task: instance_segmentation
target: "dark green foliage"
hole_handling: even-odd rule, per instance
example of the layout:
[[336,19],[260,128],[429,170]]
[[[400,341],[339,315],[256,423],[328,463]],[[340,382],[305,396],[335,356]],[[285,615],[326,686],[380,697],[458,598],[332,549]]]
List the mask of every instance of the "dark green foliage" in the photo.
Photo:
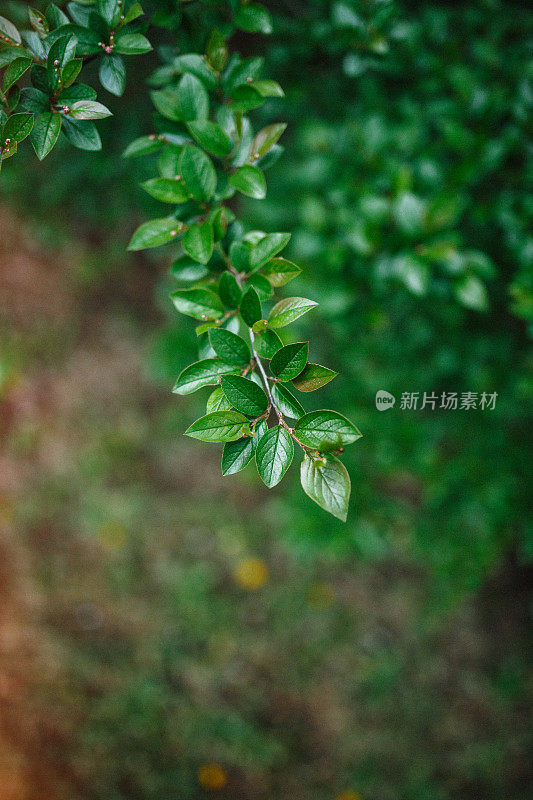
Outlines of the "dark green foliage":
[[[283,94],[275,82],[263,81],[253,88],[261,62],[244,61],[234,54],[224,71],[208,70],[196,54],[179,55],[177,71],[157,72],[158,90],[152,93],[153,102],[163,118],[179,125],[174,128],[163,123],[157,137],[163,143],[160,158],[176,153],[176,174],[173,178],[155,177],[144,184],[150,193],[165,202],[174,200],[184,208],[177,207],[175,216],[144,223],[133,235],[129,249],[152,247],[179,238],[185,255],[207,268],[198,281],[193,273],[189,282],[193,287],[172,292],[172,300],[179,311],[206,323],[196,329],[200,336],[209,330],[211,345],[221,362],[240,369],[240,375],[221,376],[219,362],[185,368],[174,390],[184,394],[219,380],[225,397],[232,409],[247,415],[251,434],[273,416],[276,424],[257,443],[256,460],[260,476],[269,487],[276,485],[285,473],[293,457],[293,440],[302,448],[307,462],[322,464],[325,439],[316,433],[311,445],[296,436],[283,417],[299,418],[302,408],[290,395],[272,392],[276,382],[296,379],[293,384],[302,391],[311,391],[327,383],[336,373],[329,369],[307,363],[309,343],[273,347],[270,378],[260,360],[265,356],[255,346],[256,334],[265,345],[267,333],[290,324],[317,305],[315,301],[293,296],[277,302],[265,313],[261,301],[270,299],[274,289],[296,277],[301,269],[281,258],[274,258],[287,246],[291,234],[254,232],[246,235],[225,204],[237,191],[259,200],[266,196],[266,185],[263,173],[254,163],[269,152],[285,129],[285,124],[269,125],[254,137],[250,122],[242,112],[261,106],[266,96]],[[324,508],[344,520],[351,486],[332,460],[328,468],[302,472],[306,493]],[[188,434],[207,441],[229,441],[242,436],[237,427],[228,429],[225,421],[230,411],[219,410],[204,417],[188,429]],[[254,448],[245,441],[226,447],[223,463],[224,475],[241,469],[252,457]],[[258,26],[266,33],[268,14],[247,5],[240,19],[249,31]],[[224,54],[228,51],[217,29],[210,34],[207,61],[213,41]],[[330,441],[341,415],[328,417]],[[338,477],[333,491],[322,489],[330,474]],[[339,452],[355,438],[339,436]],[[234,332],[221,328],[232,317],[237,326]],[[239,323],[243,324],[250,343],[239,336]],[[310,474],[323,477],[311,489]],[[239,88],[255,92],[256,97],[237,93]],[[176,276],[186,281],[184,271]],[[187,141],[189,133],[196,144]]]
[[[102,86],[114,95],[121,96],[125,87],[125,64],[120,54],[142,54],[151,50],[151,45],[139,31],[147,26],[133,21],[143,14],[141,6],[131,0],[102,0],[98,2],[83,2],[69,3],[68,15],[52,3],[43,14],[28,8],[28,20],[33,30],[21,32],[8,20],[0,16],[0,69],[4,65],[3,89],[0,93],[0,123],[3,116],[19,117],[18,107],[29,110],[24,137],[35,127],[31,140],[38,158],[43,160],[54,146],[62,129],[68,140],[77,148],[91,151],[101,149],[100,136],[91,120],[110,116],[111,112],[103,105],[95,101],[96,93],[77,80],[82,69],[84,59],[100,58],[99,76]],[[0,169],[3,161],[14,153],[13,141],[22,141],[11,135],[6,122],[0,143]],[[21,92],[18,81],[24,78],[30,69],[30,85]]]
[[[248,32],[271,33],[271,14],[259,4],[229,4],[229,15],[203,37],[207,44],[205,52],[181,52],[177,57],[169,50],[165,65],[157,69],[150,81],[156,88],[151,95],[158,114],[156,130],[128,147],[125,156],[158,154],[159,174],[142,184],[151,195],[162,202],[178,204],[173,215],[143,223],[133,235],[128,249],[137,250],[178,241],[183,252],[172,268],[173,275],[191,287],[173,292],[171,296],[177,310],[202,322],[195,330],[200,338],[210,331],[210,343],[219,360],[209,358],[183,371],[173,391],[187,393],[219,381],[229,407],[248,415],[252,435],[258,425],[274,421],[275,427],[259,441],[256,457],[260,476],[269,487],[277,484],[291,463],[294,440],[308,460],[321,459],[318,447],[300,442],[283,417],[297,419],[304,410],[298,401],[276,384],[292,380],[298,390],[308,392],[322,387],[337,374],[331,369],[308,363],[308,342],[284,347],[272,329],[284,328],[318,305],[305,297],[289,297],[270,304],[274,290],[298,276],[301,268],[278,256],[289,243],[290,233],[246,232],[227,204],[237,192],[258,200],[268,195],[264,171],[287,124],[273,123],[254,131],[247,113],[262,106],[267,98],[284,96],[280,84],[261,75],[263,59],[230,54],[227,39],[236,27]],[[251,458],[254,450],[244,441],[225,450],[222,470],[226,475],[243,467]],[[330,494],[306,489],[307,494],[325,509],[342,518],[337,500]],[[341,503],[348,504],[349,482],[338,482],[337,492],[347,492]],[[241,373],[222,377],[221,363]],[[272,358],[270,377],[262,358]],[[200,264],[206,270],[191,271],[191,262]],[[230,319],[236,326],[231,332],[224,329]],[[201,339],[199,356],[208,354]],[[217,441],[211,432],[205,440]],[[218,394],[213,406],[223,402]],[[198,434],[193,424],[188,434]]]

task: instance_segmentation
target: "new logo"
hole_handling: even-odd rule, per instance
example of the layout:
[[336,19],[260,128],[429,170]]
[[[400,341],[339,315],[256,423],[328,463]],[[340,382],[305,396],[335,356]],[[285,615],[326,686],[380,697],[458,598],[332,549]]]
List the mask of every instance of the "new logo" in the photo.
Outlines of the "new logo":
[[384,390],[379,390],[376,394],[375,401],[377,409],[381,411],[386,410],[393,407],[396,399],[393,395],[388,392]]

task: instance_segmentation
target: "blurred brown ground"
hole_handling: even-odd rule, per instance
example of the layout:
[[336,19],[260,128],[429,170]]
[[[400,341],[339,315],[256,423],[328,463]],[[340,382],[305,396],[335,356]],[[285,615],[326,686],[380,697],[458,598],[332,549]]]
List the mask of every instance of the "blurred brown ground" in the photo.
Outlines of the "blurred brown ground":
[[[61,533],[47,518],[47,508],[42,509],[42,524],[28,531],[17,529],[14,518],[15,505],[38,490],[44,480],[64,480],[75,467],[79,449],[93,421],[86,422],[93,408],[110,415],[122,413],[125,387],[146,398],[147,387],[142,387],[142,355],[137,345],[108,328],[107,309],[92,298],[90,310],[84,306],[83,289],[74,277],[75,259],[69,251],[48,250],[13,213],[3,207],[0,217],[0,334],[6,332],[26,363],[9,377],[0,400],[0,800],[54,800],[71,796],[72,776],[66,750],[75,732],[77,699],[64,672],[65,656],[60,642],[49,634],[46,622],[51,612],[57,617],[71,614],[69,592],[52,600],[42,595],[35,578]],[[73,560],[82,566],[88,587],[98,595],[100,554],[76,541],[72,534]],[[17,431],[28,438],[28,446],[14,446],[10,435]]]
[[[74,603],[103,601],[103,637],[141,642],[154,622],[150,597],[108,598],[103,566],[105,547],[83,539],[67,517],[56,520],[43,506],[38,523],[16,527],[15,506],[28,494],[43,498],[43,480],[67,481],[79,464],[80,447],[91,436],[100,436],[94,409],[108,417],[111,424],[146,429],[154,391],[143,376],[144,347],[133,333],[117,329],[116,298],[106,286],[107,305],[87,298],[75,274],[71,253],[46,250],[13,214],[4,209],[0,217],[0,321],[26,359],[10,378],[0,398],[0,730],[0,800],[63,800],[87,796],[96,767],[87,756],[76,752],[75,735],[82,727],[92,691],[113,691],[113,664],[95,689],[90,680],[68,674],[68,654],[59,630],[76,643],[82,626],[75,622]],[[354,698],[345,693],[346,675],[360,668],[359,643],[381,632],[400,653],[409,653],[406,684],[416,698],[418,690],[442,699],[446,710],[433,732],[436,751],[455,754],[488,729],[511,732],[512,710],[494,708],[482,687],[488,664],[497,663],[524,625],[520,577],[509,564],[440,631],[430,658],[420,659],[414,626],[424,576],[401,564],[374,566],[368,563],[340,569],[327,586],[359,627],[342,659],[325,652],[307,694],[288,690],[283,677],[291,662],[291,651],[258,655],[244,629],[240,657],[250,684],[257,685],[274,731],[296,726],[300,746],[317,757],[313,769],[327,782],[340,757],[349,763],[364,753],[376,730],[391,745],[402,722],[394,705],[375,714],[363,706],[354,713]],[[142,480],[158,501],[179,488],[189,501],[221,502],[224,496],[245,515],[247,505],[259,507],[263,493],[238,481],[223,484],[217,476],[201,483],[206,472],[203,457],[180,462],[171,452],[140,459],[132,483]],[[237,775],[234,798],[272,798],[262,775]],[[43,565],[55,559],[72,579],[46,593],[42,578]],[[295,580],[296,571],[290,572],[280,543],[271,545],[279,581]],[[176,547],[174,527],[154,543],[154,563]],[[304,758],[286,788],[296,800],[302,798],[299,778],[311,768]],[[192,666],[184,691],[192,696],[200,690]],[[235,706],[244,705],[247,687],[233,687]],[[525,767],[518,744],[516,748],[516,780]],[[525,713],[515,717],[518,733],[524,722]],[[143,286],[145,306],[152,287]],[[13,431],[18,430],[17,445],[13,447]],[[140,291],[137,277],[128,279]]]
[[[41,675],[53,673],[55,660],[51,644],[37,627],[41,598],[31,575],[31,556],[24,542],[16,534],[13,523],[13,508],[16,496],[22,492],[34,467],[22,459],[16,459],[2,446],[0,453],[0,793],[2,800],[32,800],[37,797],[48,782],[42,783],[36,772],[38,760],[33,761],[29,755],[39,740],[39,731],[44,722],[43,712],[34,701],[33,697]],[[22,224],[4,208],[0,224],[0,295],[2,299],[2,323],[11,329],[21,331],[66,319],[72,305],[60,278],[61,264],[43,263],[38,246],[30,237],[25,237]],[[4,443],[10,430],[22,418],[37,418],[39,401],[36,392],[38,375],[30,378],[14,378],[0,402],[0,434]],[[52,793],[47,795],[52,800],[57,796]]]

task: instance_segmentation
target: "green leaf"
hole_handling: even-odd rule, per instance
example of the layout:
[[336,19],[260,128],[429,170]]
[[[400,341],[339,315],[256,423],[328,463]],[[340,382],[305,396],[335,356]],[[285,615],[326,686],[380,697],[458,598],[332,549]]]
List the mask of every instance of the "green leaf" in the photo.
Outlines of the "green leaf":
[[253,158],[257,159],[265,155],[277,142],[287,127],[287,123],[275,123],[260,130],[255,137],[253,141],[251,150]]
[[253,381],[243,377],[231,375],[222,377],[221,382],[222,389],[233,407],[245,414],[256,417],[265,412],[268,405],[268,399],[264,391]]
[[268,320],[270,327],[275,328],[283,327],[291,323],[318,305],[316,302],[305,298],[297,297],[289,297],[280,301],[274,306],[269,315]]
[[93,122],[73,119],[63,116],[62,121],[62,129],[70,142],[79,149],[90,151],[99,151],[102,147],[101,140],[97,129]]
[[223,206],[219,206],[210,212],[209,219],[213,227],[215,241],[219,241],[225,237],[229,223],[235,220],[235,215],[231,210]]
[[181,179],[179,172],[179,159],[182,151],[182,147],[174,145],[165,144],[158,158],[158,167],[161,177],[176,179],[176,178]]
[[220,296],[223,302],[228,308],[233,309],[238,308],[242,298],[242,291],[235,277],[232,273],[226,271],[221,274],[218,290]]
[[249,345],[238,335],[222,328],[213,328],[209,334],[209,338],[214,351],[225,363],[242,368],[248,365],[252,358],[252,354]]
[[162,245],[167,243],[176,237],[179,231],[179,224],[174,217],[166,217],[148,221],[140,226],[133,235],[127,249],[131,251],[137,251]]
[[102,52],[101,48],[98,43],[100,38],[97,32],[83,26],[77,25],[68,25],[68,27],[63,27],[59,28],[52,34],[47,37],[47,41],[50,41],[51,37],[57,38],[63,36],[67,33],[74,36],[77,40],[76,53],[77,57],[82,57],[99,54]]
[[231,410],[232,406],[226,397],[221,387],[219,386],[212,392],[207,401],[206,409],[206,413],[211,413],[216,411]]
[[208,42],[206,53],[208,61],[217,72],[223,71],[228,59],[228,51],[226,46],[226,42],[219,30],[215,29],[212,33]]
[[31,66],[33,62],[32,58],[24,57],[20,57],[11,62],[5,71],[4,76],[4,93],[8,91]]
[[90,87],[84,84],[77,83],[61,90],[58,98],[61,103],[67,104],[81,100],[96,100],[96,92]]
[[262,319],[254,323],[252,327],[252,332],[255,334],[261,333],[265,331],[268,327],[268,324],[266,320]]
[[239,369],[235,367],[231,366],[216,358],[207,358],[192,364],[185,368],[180,374],[172,391],[177,394],[184,395],[189,394],[205,386],[219,383],[221,376],[238,373]]
[[247,272],[250,268],[250,260],[251,248],[246,242],[235,241],[231,243],[229,253],[230,261],[233,267],[239,272]]
[[224,157],[228,156],[231,152],[233,148],[233,143],[229,137],[220,126],[208,120],[195,120],[187,123],[187,127],[194,139],[207,151],[215,156]]
[[235,26],[242,30],[252,33],[259,33],[268,34],[272,33],[273,28],[271,15],[264,6],[257,4],[248,4],[240,7],[234,19]]
[[202,83],[199,79],[190,73],[186,73],[180,80],[178,84],[177,91],[183,120],[190,121],[207,118],[209,113],[209,100],[207,92]]
[[7,46],[0,50],[0,68],[4,67],[13,61],[20,57],[20,49],[15,46]]
[[345,467],[337,458],[330,456],[326,458],[314,460],[306,454],[301,465],[301,484],[304,492],[322,508],[342,521],[346,521],[351,487],[350,477]]
[[190,73],[186,73],[179,81],[177,88],[167,88],[151,93],[152,99],[158,111],[168,119],[175,121],[190,121],[208,118],[209,112],[209,100],[207,92],[201,81]]
[[184,55],[176,56],[171,64],[161,67],[154,73],[150,79],[150,83],[155,86],[168,86],[170,80],[174,80],[175,76],[188,72],[200,81],[206,89],[215,90],[218,84],[217,77],[203,56],[198,53],[185,53]]
[[245,323],[250,327],[257,321],[262,318],[262,314],[261,303],[256,291],[253,287],[248,287],[244,294],[240,306],[240,314]]
[[190,289],[182,289],[172,292],[170,296],[176,308],[179,312],[204,321],[211,320],[215,320],[222,316],[224,312],[222,304],[218,296],[213,292],[207,289],[201,288],[194,288]]
[[233,104],[233,108],[235,112],[244,114],[260,106],[264,103],[264,99],[260,93],[250,85],[239,85],[232,92]]
[[284,147],[278,144],[276,144],[271,148],[267,154],[261,157],[258,163],[263,171],[265,171],[275,164],[276,162],[284,152]]
[[51,88],[48,79],[47,71],[45,67],[35,63],[30,70],[30,79],[33,87],[38,89],[44,93],[48,97],[51,92]]
[[117,0],[97,0],[97,10],[100,15],[108,24],[110,26],[116,25],[120,18],[120,9]]
[[248,84],[257,78],[263,67],[264,63],[264,58],[260,57],[254,57],[242,60],[237,54],[231,60],[222,78],[224,91],[227,95],[236,87],[242,84]]
[[49,26],[43,14],[39,11],[30,7],[28,11],[30,23],[37,33],[42,37],[46,36],[49,32]]
[[20,143],[22,141],[29,135],[32,129],[34,121],[34,115],[31,113],[23,113],[25,112],[13,114],[9,117],[2,130],[2,138],[4,142],[8,139],[14,142]]
[[280,287],[286,284],[296,277],[301,273],[301,269],[291,262],[283,258],[273,258],[267,262],[265,266],[261,270],[261,274],[265,276],[270,283],[275,288]]
[[230,177],[229,184],[242,193],[256,199],[264,199],[266,196],[266,183],[262,172],[256,167],[246,165],[237,169]]
[[131,55],[138,54],[142,54],[151,51],[152,47],[149,41],[142,34],[136,33],[119,32],[115,39],[115,52],[119,54]]
[[488,297],[486,289],[481,280],[476,275],[467,275],[460,280],[455,287],[455,294],[459,302],[466,307],[478,311],[485,311],[488,307]]
[[163,142],[158,139],[155,135],[150,136],[144,136],[136,139],[128,145],[123,154],[123,158],[127,158],[145,155],[160,150],[163,146]]
[[318,410],[306,414],[298,420],[293,431],[300,442],[305,445],[317,449],[336,449],[352,443],[363,436],[359,430],[344,416],[334,411],[326,410]]
[[61,115],[50,112],[46,112],[38,115],[35,119],[35,123],[31,133],[31,141],[37,156],[39,160],[43,160],[53,148],[59,135],[61,128]]
[[284,92],[280,84],[273,80],[267,79],[264,79],[255,81],[250,86],[260,93],[262,97],[284,97]]
[[308,363],[300,375],[293,381],[293,385],[300,391],[305,392],[315,391],[325,385],[333,379],[338,373],[330,369],[318,364]]
[[257,426],[253,437],[247,437],[239,439],[233,442],[229,442],[224,445],[222,460],[222,473],[224,476],[234,474],[243,469],[251,460],[257,447],[258,442],[268,430],[266,423],[262,420]]
[[19,87],[15,85],[11,91],[7,93],[6,98],[6,107],[10,112],[14,112],[18,105],[19,104],[21,91]]
[[251,265],[254,270],[259,268],[284,248],[291,238],[291,234],[287,233],[273,233],[265,236],[261,239],[251,253]]
[[28,51],[27,54],[44,62],[46,59],[46,53],[44,43],[43,41],[35,31],[31,31],[25,30],[22,35],[24,40],[25,48]]
[[115,96],[121,96],[124,92],[126,84],[126,70],[124,61],[118,54],[114,54],[104,55],[100,63],[99,70],[99,78],[102,86]]
[[67,88],[72,85],[78,76],[83,65],[83,60],[78,58],[66,63],[61,74],[61,82],[63,87]]
[[305,414],[305,410],[284,384],[280,383],[273,383],[271,387],[271,393],[275,404],[282,414],[292,419],[296,419]]
[[258,444],[256,452],[256,461],[259,474],[266,485],[271,488],[279,483],[289,467],[293,457],[294,451],[293,441],[285,428],[280,425],[272,428],[264,434]]
[[144,14],[141,4],[135,1],[126,14],[124,20],[124,24],[128,24],[136,19],[140,16]]
[[51,3],[46,9],[46,18],[52,30],[68,24],[68,17],[55,3]]
[[167,178],[153,178],[140,185],[154,198],[163,202],[177,204],[185,202],[188,197],[184,184],[178,180]]
[[75,55],[77,43],[77,39],[70,34],[60,36],[52,45],[48,54],[46,68],[49,82],[52,89],[59,87],[61,80],[61,74],[64,67]]
[[297,377],[303,370],[307,362],[309,346],[309,342],[301,342],[287,345],[276,352],[272,358],[270,366],[272,373],[282,381],[289,381]]
[[268,299],[273,295],[273,290],[271,285],[265,277],[257,273],[252,275],[251,275],[247,283],[255,289],[261,301]]
[[10,41],[21,44],[21,37],[19,32],[15,25],[8,20],[1,16],[0,17],[0,33],[7,37]]
[[22,89],[20,104],[26,110],[35,114],[40,114],[44,112],[49,111],[50,103],[48,96],[42,92],[32,87],[29,87]]
[[194,422],[186,431],[185,435],[207,442],[228,442],[236,440],[250,432],[249,424],[247,418],[236,411],[229,410],[209,413]]
[[195,260],[203,264],[207,264],[212,255],[214,244],[214,238],[212,225],[207,221],[191,226],[186,233],[183,240],[183,246],[188,255]]
[[209,321],[197,326],[195,329],[195,332],[198,337],[202,336],[207,333],[213,327],[217,324],[215,321]]
[[68,18],[62,10],[56,5],[56,4],[52,3],[46,7],[46,18],[49,24],[51,29],[55,29],[61,26],[68,24],[69,21]]
[[255,336],[254,346],[258,354],[262,357],[270,359],[282,346],[282,342],[278,335],[270,328]]
[[209,157],[195,146],[188,145],[183,148],[179,161],[179,167],[181,176],[184,181],[189,192],[196,200],[203,201],[209,201],[215,192],[216,184],[216,173],[212,163]]
[[206,276],[208,272],[206,267],[191,259],[187,256],[184,255],[174,261],[170,268],[170,274],[178,280],[187,281],[197,281]]
[[1,162],[13,156],[17,152],[18,146],[16,141],[12,141],[9,146],[4,146],[1,152],[0,161],[0,168],[1,166]]
[[218,84],[217,77],[205,59],[197,53],[186,53],[175,58],[172,64],[172,71],[175,73],[190,73],[200,80],[205,87],[210,90],[216,90]]
[[112,115],[111,111],[101,103],[94,101],[84,100],[74,102],[70,107],[69,117],[78,120],[83,120],[102,119]]

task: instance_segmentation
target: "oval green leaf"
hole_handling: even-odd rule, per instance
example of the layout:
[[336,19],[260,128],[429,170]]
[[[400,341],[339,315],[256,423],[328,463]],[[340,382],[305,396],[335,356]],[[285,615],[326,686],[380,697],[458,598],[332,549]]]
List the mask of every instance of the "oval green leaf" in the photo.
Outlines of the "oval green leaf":
[[184,181],[190,195],[195,199],[201,201],[206,201],[210,200],[215,191],[217,179],[215,170],[209,157],[195,146],[188,145],[183,148],[179,161],[179,168],[181,176]]
[[218,296],[213,292],[207,289],[201,288],[194,288],[190,289],[182,289],[172,292],[170,296],[175,306],[179,312],[193,317],[200,320],[215,320],[222,316],[224,312],[222,304]]
[[293,431],[300,442],[306,446],[321,450],[332,449],[353,443],[362,436],[357,427],[342,415],[334,411],[326,410],[318,410],[306,414],[298,420]]
[[302,372],[293,382],[294,387],[303,392],[309,392],[317,390],[335,378],[338,373],[328,368],[318,364],[308,363]]
[[211,345],[219,358],[221,358],[225,363],[242,368],[251,362],[252,354],[249,345],[238,335],[232,332],[222,328],[212,328],[209,334]]
[[250,431],[249,425],[248,421],[244,415],[234,410],[220,411],[207,414],[194,422],[185,432],[185,435],[207,442],[227,442],[234,441],[240,438]]
[[266,196],[266,182],[262,172],[256,167],[245,165],[236,170],[231,176],[229,180],[230,185],[245,195],[257,199],[264,199]]
[[264,483],[271,488],[279,483],[289,467],[293,457],[294,451],[293,441],[286,429],[279,425],[268,430],[259,442],[256,452],[256,461],[259,474]]
[[263,389],[254,382],[246,378],[238,376],[231,375],[222,377],[221,382],[222,389],[233,407],[245,414],[256,417],[262,414],[266,411],[268,404],[268,399]]
[[346,521],[351,487],[350,477],[345,467],[337,458],[330,456],[326,458],[314,460],[306,454],[301,465],[301,484],[305,493],[322,508],[342,521]]
[[268,320],[270,327],[275,328],[283,327],[291,323],[318,305],[317,303],[306,298],[298,297],[289,297],[280,301],[274,306],[269,315]]
[[221,376],[238,373],[238,368],[231,366],[216,358],[207,358],[189,365],[181,372],[172,391],[177,394],[184,395],[191,393],[202,387],[219,383]]
[[289,381],[297,377],[303,370],[307,362],[309,346],[309,342],[301,342],[287,345],[276,352],[272,358],[270,364],[272,373],[282,381]]

